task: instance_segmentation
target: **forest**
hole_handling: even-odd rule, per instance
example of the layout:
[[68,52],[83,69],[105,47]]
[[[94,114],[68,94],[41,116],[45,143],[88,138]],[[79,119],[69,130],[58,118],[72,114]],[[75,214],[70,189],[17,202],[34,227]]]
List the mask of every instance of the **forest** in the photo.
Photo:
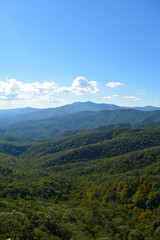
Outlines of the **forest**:
[[54,137],[41,139],[40,141],[32,141],[28,138],[4,133],[0,135],[0,239],[5,240],[10,237],[13,240],[98,240],[137,240],[150,239],[156,240],[160,239],[160,133],[159,122],[151,122],[135,126],[132,124],[124,123],[112,125],[105,125],[93,128],[66,131]]
[[160,240],[160,60],[160,0],[0,0],[0,240]]

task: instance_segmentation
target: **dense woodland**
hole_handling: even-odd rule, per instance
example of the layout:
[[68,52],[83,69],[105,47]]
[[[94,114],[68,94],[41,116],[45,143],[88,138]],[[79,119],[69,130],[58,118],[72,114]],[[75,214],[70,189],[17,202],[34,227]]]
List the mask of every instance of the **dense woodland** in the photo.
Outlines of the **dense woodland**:
[[[147,106],[143,108],[123,108],[116,105],[110,104],[98,104],[90,102],[79,102],[57,108],[49,109],[34,109],[30,108],[22,109],[4,110],[0,110],[0,134],[10,134],[18,136],[24,139],[22,140],[39,141],[58,136],[63,133],[67,131],[73,131],[81,129],[93,128],[105,125],[118,125],[121,123],[130,125],[133,127],[144,127],[151,123],[152,127],[154,126],[155,128],[160,127],[160,109],[151,106]],[[139,109],[144,110],[139,112]]]
[[5,240],[10,237],[13,240],[128,240],[160,240],[160,127],[159,122],[147,122],[136,126],[132,123],[128,123],[102,126],[94,128],[77,130],[70,130],[54,137],[41,139],[32,141],[30,137],[25,137],[3,133],[0,136],[0,239]]

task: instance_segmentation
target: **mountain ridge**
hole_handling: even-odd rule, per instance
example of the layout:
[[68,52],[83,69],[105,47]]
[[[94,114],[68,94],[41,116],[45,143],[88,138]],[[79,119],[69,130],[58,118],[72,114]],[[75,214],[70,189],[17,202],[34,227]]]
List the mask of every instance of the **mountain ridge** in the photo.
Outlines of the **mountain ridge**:
[[73,130],[83,129],[97,127],[103,125],[107,125],[123,123],[136,124],[143,124],[151,122],[160,122],[160,111],[148,111],[150,112],[136,110],[132,109],[121,109],[119,110],[112,110],[90,111],[82,111],[68,114],[55,117],[48,118],[48,116],[44,116],[47,118],[36,120],[37,119],[32,120],[24,119],[18,119],[17,122],[12,121],[6,126],[0,128],[0,133],[11,134],[18,136],[30,138],[30,140],[37,140],[54,137],[64,132],[64,131]]
[[83,112],[86,107],[86,109],[91,111],[91,107],[93,109],[113,110],[122,109],[134,109],[144,111],[149,111],[160,110],[160,107],[156,107],[151,105],[149,105],[142,107],[137,107],[121,106],[113,104],[103,103],[97,103],[90,101],[87,101],[83,102],[74,102],[70,104],[66,104],[58,107],[50,108],[38,108],[26,107],[22,108],[6,109],[0,109],[0,114],[5,113],[9,113],[9,112],[13,114],[15,113],[15,114],[19,113],[18,114],[29,112],[39,111],[54,110],[66,110],[67,108],[71,108],[76,106],[77,107],[82,108]]

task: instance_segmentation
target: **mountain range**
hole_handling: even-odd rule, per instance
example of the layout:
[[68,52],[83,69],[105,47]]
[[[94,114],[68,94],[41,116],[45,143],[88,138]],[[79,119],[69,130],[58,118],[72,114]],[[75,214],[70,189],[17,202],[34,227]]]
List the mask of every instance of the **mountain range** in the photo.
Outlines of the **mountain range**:
[[160,110],[160,107],[149,106],[141,107],[132,107],[120,106],[112,104],[100,103],[96,103],[89,101],[85,102],[77,102],[70,104],[65,105],[60,107],[55,108],[51,108],[41,109],[27,107],[27,108],[7,109],[1,109],[0,111],[0,115],[3,119],[4,118],[7,116],[14,116],[26,114],[30,114],[30,118],[34,119],[38,119],[39,118],[43,119],[45,113],[45,116],[50,117],[58,116],[66,114],[73,113],[80,111],[93,111],[108,110],[133,109],[143,111],[151,111]]
[[160,235],[160,144],[160,110],[152,107],[146,107],[141,109],[123,108],[115,105],[99,104],[86,102],[84,103],[76,103],[52,109],[38,109],[30,108],[7,110],[0,110],[0,239],[53,240],[160,240]]
[[[5,240],[9,237],[19,240],[23,239],[28,240],[89,240],[159,240],[160,232],[160,222],[159,218],[160,200],[160,129],[147,129],[133,128],[126,124],[119,124],[107,131],[107,126],[99,127],[82,131],[77,131],[73,130],[72,134],[67,136],[58,136],[52,139],[46,139],[39,142],[25,142],[22,138],[12,137],[8,135],[0,135],[0,239]],[[133,111],[137,113],[137,110],[114,110],[120,112]],[[24,127],[25,133],[27,133],[27,126]],[[111,112],[106,110],[99,113]]]
[[[116,105],[103,104],[99,104],[91,102],[79,102],[75,103],[56,108],[42,109],[26,108],[22,109],[6,110],[0,110],[0,133],[7,134],[12,134],[16,136],[26,137],[31,140],[35,140],[54,137],[61,134],[65,131],[83,129],[91,128],[100,126],[105,125],[120,124],[125,123],[134,125],[139,126],[137,125],[149,124],[150,122],[159,124],[160,120],[160,112],[159,108],[149,106],[142,108],[134,108],[120,107]],[[149,111],[150,108],[153,111]]]

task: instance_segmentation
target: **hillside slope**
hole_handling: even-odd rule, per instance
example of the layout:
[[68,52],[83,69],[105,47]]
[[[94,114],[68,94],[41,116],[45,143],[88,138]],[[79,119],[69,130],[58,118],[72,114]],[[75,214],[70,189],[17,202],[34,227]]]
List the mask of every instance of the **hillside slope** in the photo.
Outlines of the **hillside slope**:
[[84,132],[78,131],[73,131],[72,135],[58,137],[40,142],[22,143],[16,138],[11,137],[11,142],[1,136],[0,149],[0,239],[5,240],[9,237],[13,239],[40,240],[52,239],[61,240],[89,240],[118,240],[158,240],[160,223],[159,219],[160,199],[160,129],[142,129],[130,128],[126,126],[118,129],[115,127],[107,131],[104,126],[96,129],[90,129]]
[[132,107],[134,108],[128,107],[121,107],[116,105],[103,103],[94,103],[89,101],[87,102],[76,102],[72,104],[68,104],[60,107],[44,109],[29,108],[9,109],[0,110],[0,123],[1,127],[6,127],[9,125],[22,121],[43,120],[47,119],[75,113],[85,111],[93,111],[95,112],[105,110],[112,110],[129,109],[133,109],[141,111],[151,111],[160,110],[160,108],[151,106],[141,107]]
[[15,135],[29,138],[31,140],[36,140],[46,138],[50,138],[60,134],[65,131],[71,130],[91,128],[96,127],[101,125],[105,125],[125,123],[134,124],[143,124],[151,122],[160,122],[160,111],[156,111],[148,112],[133,110],[124,109],[120,110],[116,110],[92,112],[79,112],[71,114],[65,115],[65,119],[63,116],[41,120],[27,121],[20,121],[14,124],[10,125],[4,129],[0,128],[0,132],[4,133],[11,134],[11,133]]

